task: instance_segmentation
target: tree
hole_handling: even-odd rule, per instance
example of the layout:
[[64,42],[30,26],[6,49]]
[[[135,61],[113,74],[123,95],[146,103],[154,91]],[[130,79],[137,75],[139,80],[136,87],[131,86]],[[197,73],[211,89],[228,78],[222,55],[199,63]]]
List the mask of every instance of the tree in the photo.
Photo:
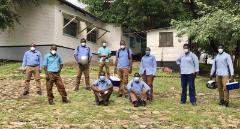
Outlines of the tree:
[[192,15],[188,10],[187,5],[181,0],[115,0],[112,2],[107,1],[109,0],[80,0],[83,2],[88,5],[88,10],[95,15],[107,22],[113,23],[117,23],[121,25],[122,25],[130,30],[137,31],[145,31],[145,30],[157,28],[162,27],[169,27],[170,25],[171,19],[175,19],[180,20],[184,19],[189,18],[191,19]]
[[206,0],[203,2],[197,2],[198,9],[199,7],[198,13],[201,17],[191,20],[179,21],[173,20],[172,23],[179,31],[179,36],[186,34],[188,36],[195,42],[198,51],[206,53],[213,55],[216,53],[217,49],[217,45],[222,44],[224,44],[228,52],[233,56],[235,64],[235,66],[238,66],[239,51],[240,39],[240,2],[235,0],[218,0],[218,3],[210,3],[209,5],[205,4]]
[[0,0],[0,29],[4,30],[8,28],[13,28],[15,23],[20,23],[19,20],[19,16],[16,10],[17,7],[21,7],[27,4],[33,4],[31,3],[37,4],[37,0]]

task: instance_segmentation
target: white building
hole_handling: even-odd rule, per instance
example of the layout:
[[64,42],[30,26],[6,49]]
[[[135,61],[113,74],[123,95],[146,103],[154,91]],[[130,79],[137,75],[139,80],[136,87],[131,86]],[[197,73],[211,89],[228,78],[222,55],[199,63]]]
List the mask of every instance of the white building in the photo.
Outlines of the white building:
[[[127,36],[123,35],[122,27],[117,25],[103,22],[102,20],[80,8],[79,6],[66,0],[42,0],[38,6],[30,5],[17,9],[17,11],[20,16],[20,20],[21,24],[16,24],[14,30],[7,30],[3,32],[0,32],[0,59],[17,60],[21,60],[23,55],[25,51],[29,49],[29,45],[32,43],[36,43],[38,45],[37,49],[41,51],[44,54],[48,52],[51,45],[54,44],[58,45],[58,52],[63,58],[64,62],[70,62],[74,61],[73,51],[80,43],[80,38],[85,38],[89,41],[87,45],[92,49],[93,54],[97,54],[97,50],[101,45],[102,40],[107,41],[108,45],[114,54],[117,49],[119,49],[119,44],[121,39],[126,40],[128,46],[130,46],[130,42],[134,37],[134,42],[138,39],[134,36]],[[136,54],[140,51],[134,50]]]
[[186,36],[181,37],[177,37],[177,33],[176,29],[170,28],[158,28],[160,29],[156,29],[147,31],[147,47],[150,47],[151,49],[152,54],[156,56],[158,67],[169,67],[173,69],[177,69],[176,61],[179,56],[183,54],[183,44],[187,43],[188,41],[188,37]]

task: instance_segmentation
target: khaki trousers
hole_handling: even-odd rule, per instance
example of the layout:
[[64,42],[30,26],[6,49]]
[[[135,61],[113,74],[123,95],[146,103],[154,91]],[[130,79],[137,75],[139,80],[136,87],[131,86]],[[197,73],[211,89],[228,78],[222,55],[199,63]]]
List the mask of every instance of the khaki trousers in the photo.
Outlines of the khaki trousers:
[[83,74],[84,72],[85,80],[86,87],[88,87],[90,88],[90,84],[89,69],[90,65],[89,64],[83,65],[79,64],[79,68],[77,73],[76,84],[76,88],[79,88],[80,82],[82,76],[82,72]]
[[223,101],[229,102],[229,92],[226,87],[226,84],[229,80],[229,76],[216,76],[217,86],[218,84],[219,95],[219,99],[221,100],[225,100]]
[[119,79],[120,77],[120,81],[119,94],[124,95],[122,94],[127,95],[128,93],[127,88],[129,73],[129,69],[127,68],[120,68],[120,70],[119,68],[117,72],[118,74]]
[[26,78],[25,82],[24,91],[25,91],[29,92],[30,82],[32,75],[34,75],[34,78],[36,82],[37,90],[37,91],[41,91],[41,87],[40,76],[40,71],[39,66],[33,67],[27,66],[26,69]]

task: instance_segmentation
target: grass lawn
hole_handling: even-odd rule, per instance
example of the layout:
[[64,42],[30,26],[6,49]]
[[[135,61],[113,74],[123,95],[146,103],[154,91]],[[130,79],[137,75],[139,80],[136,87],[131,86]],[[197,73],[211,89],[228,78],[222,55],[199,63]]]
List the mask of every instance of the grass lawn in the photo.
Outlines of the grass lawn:
[[[111,129],[109,128],[123,129],[154,128],[159,129],[184,128],[188,129],[195,128],[240,128],[240,97],[238,91],[231,91],[230,101],[231,101],[229,109],[218,105],[218,94],[217,90],[213,90],[207,89],[205,85],[207,78],[199,76],[196,80],[196,87],[198,102],[196,107],[194,107],[189,103],[182,105],[179,102],[181,90],[179,75],[178,73],[167,74],[159,71],[158,75],[162,77],[155,78],[154,85],[154,101],[145,107],[135,108],[130,104],[128,99],[124,98],[117,98],[117,92],[112,93],[110,105],[108,107],[98,106],[94,103],[94,97],[92,93],[81,88],[79,92],[74,92],[73,90],[75,79],[76,69],[67,65],[64,69],[62,74],[69,97],[72,102],[69,104],[62,104],[58,93],[55,89],[55,100],[56,105],[50,107],[47,102],[46,93],[42,96],[37,96],[33,93],[26,97],[20,97],[13,99],[0,99],[0,128],[43,128],[41,129],[50,128],[64,129],[73,128],[80,128],[84,129],[88,128],[101,129]],[[17,62],[10,62],[0,66],[0,96],[4,96],[6,94],[11,94],[15,91],[22,91],[21,85],[24,77],[19,70],[21,64]],[[97,71],[97,67],[92,67],[91,70],[92,79],[96,78]],[[44,80],[42,80],[43,87],[45,87]],[[134,67],[134,71],[138,70]]]

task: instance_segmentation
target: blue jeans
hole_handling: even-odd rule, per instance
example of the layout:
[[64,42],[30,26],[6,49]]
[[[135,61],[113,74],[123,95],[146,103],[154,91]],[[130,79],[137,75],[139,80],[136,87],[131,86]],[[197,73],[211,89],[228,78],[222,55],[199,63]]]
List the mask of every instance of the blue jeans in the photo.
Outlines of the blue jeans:
[[191,103],[195,103],[196,102],[196,98],[195,95],[196,97],[195,84],[195,75],[193,74],[181,74],[181,81],[182,91],[181,98],[181,102],[185,103],[187,99],[187,86],[189,83],[189,91],[190,101]]

